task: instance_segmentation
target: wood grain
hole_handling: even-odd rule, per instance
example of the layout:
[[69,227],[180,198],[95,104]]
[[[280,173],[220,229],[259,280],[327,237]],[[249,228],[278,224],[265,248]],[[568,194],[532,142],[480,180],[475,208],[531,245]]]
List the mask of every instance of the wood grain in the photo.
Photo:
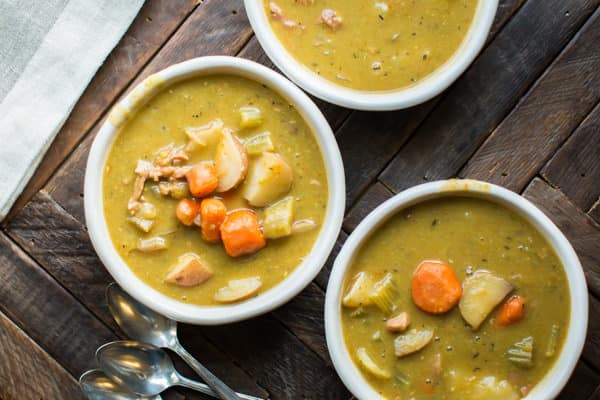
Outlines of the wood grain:
[[394,193],[391,191],[384,185],[377,180],[359,199],[346,215],[343,225],[344,230],[351,233],[366,216],[378,206],[385,201],[392,197]]
[[558,400],[586,399],[592,395],[600,382],[600,375],[582,361],[579,361],[569,381],[557,399]]
[[335,400],[351,398],[349,394],[344,387],[334,371],[323,363],[321,358],[305,346],[278,322],[268,315],[251,320],[223,326],[205,327],[200,330],[214,342],[217,343],[234,359],[242,365],[257,381],[260,385],[268,389],[272,399],[328,399]]
[[28,185],[17,200],[6,220],[10,220],[45,183],[67,156],[134,77],[170,36],[195,7],[199,4],[197,0],[151,0],[145,2],[137,16],[125,34],[100,68],[72,111],[69,117],[59,132]]
[[[560,188],[580,209],[587,210],[598,200],[600,193],[600,103],[595,108],[548,163],[541,172],[542,176],[554,186]],[[600,43],[600,33],[595,44]],[[598,61],[598,70],[600,70],[600,55]],[[597,26],[600,32],[600,20]],[[600,84],[597,84],[599,93],[600,91]]]
[[545,1],[529,1],[524,4],[467,71],[447,93],[445,97],[396,156],[380,177],[383,183],[396,191],[427,181],[454,176],[483,141],[506,115],[597,7],[598,0],[549,0]]
[[85,399],[74,378],[20,329],[0,312],[0,347],[3,351],[0,360],[0,398],[27,400],[52,399],[70,400]]
[[588,212],[588,215],[592,218],[597,222],[600,223],[600,200],[597,200]]
[[327,260],[325,264],[315,279],[314,282],[324,291],[326,290],[329,277],[332,268],[335,260],[344,243],[348,236],[347,233],[342,230],[339,234],[335,244],[332,251],[329,255]]
[[[598,9],[580,31],[506,118],[501,123],[476,152],[458,176],[479,179],[498,184],[516,191],[521,191],[569,136],[598,102],[600,98],[600,57],[596,50],[600,41],[600,9]],[[593,162],[600,163],[600,139],[597,139],[595,148],[593,141],[586,146],[576,143],[576,152],[587,147],[587,157],[572,167],[579,154],[565,154],[561,159],[563,163],[557,166],[560,172],[568,165],[571,169],[565,178],[573,188],[590,189],[590,183],[595,181],[593,175],[587,179],[587,187],[580,173],[572,174],[574,168],[588,168],[592,172],[597,168],[600,179],[600,170]],[[588,125],[586,140],[593,139],[593,131],[597,132],[600,126],[600,111],[598,117]],[[591,205],[590,201],[585,208]]]
[[0,273],[3,278],[0,282],[0,309],[28,334],[34,340],[74,376],[78,376],[84,371],[94,366],[94,353],[97,347],[108,341],[117,339],[114,333],[85,309],[79,302],[8,238],[0,231]]
[[[582,355],[585,360],[598,371],[600,371],[600,300],[590,294],[589,299],[589,314],[588,329],[585,346]],[[600,382],[598,382],[599,386]]]
[[[127,92],[147,76],[172,64],[196,57],[216,54],[235,55],[247,41],[252,33],[244,11],[242,2],[234,0],[205,0],[201,7],[196,8],[177,31],[129,86]],[[105,119],[106,116],[95,124],[92,130],[47,184],[45,188],[58,203],[69,213],[78,219],[83,221],[82,193],[85,164],[91,143]]]
[[600,225],[579,209],[559,190],[553,188],[541,179],[535,178],[522,195],[539,207],[562,231],[572,244],[579,257],[586,275],[589,290],[597,296],[600,296],[600,254],[598,245],[600,241]]

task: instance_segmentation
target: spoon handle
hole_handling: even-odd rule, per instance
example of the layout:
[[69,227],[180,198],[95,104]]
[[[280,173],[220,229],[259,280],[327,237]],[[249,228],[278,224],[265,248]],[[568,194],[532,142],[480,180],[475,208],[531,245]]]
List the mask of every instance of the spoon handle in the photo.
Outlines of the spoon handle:
[[[186,387],[197,391],[217,398],[218,396],[210,387],[205,384],[195,381],[179,375],[177,378],[176,384],[180,386]],[[236,396],[236,398],[247,400],[263,400],[263,399],[241,393],[237,393],[233,392]]]
[[[171,349],[176,352],[206,383],[215,393],[211,393],[219,398],[225,400],[240,400],[240,397],[234,391],[218,378],[198,361],[178,342]],[[190,381],[186,383],[191,383],[194,381]]]

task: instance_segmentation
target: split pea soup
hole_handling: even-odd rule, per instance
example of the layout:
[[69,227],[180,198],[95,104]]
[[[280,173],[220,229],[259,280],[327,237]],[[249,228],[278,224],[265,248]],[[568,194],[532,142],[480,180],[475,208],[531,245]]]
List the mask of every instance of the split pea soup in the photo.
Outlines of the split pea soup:
[[387,91],[407,87],[423,79],[444,64],[458,49],[470,27],[478,2],[477,0],[366,0],[263,0],[263,4],[273,30],[283,47],[300,63],[330,81],[349,88],[368,91]]
[[569,319],[570,299],[564,269],[552,248],[539,233],[520,216],[498,204],[477,198],[449,196],[424,202],[399,212],[379,228],[358,251],[346,278],[341,312],[343,335],[352,360],[373,389],[387,399],[510,400],[524,398],[550,369],[561,351]]
[[325,215],[328,195],[327,178],[319,147],[311,130],[294,107],[265,85],[237,76],[215,75],[190,79],[166,88],[151,99],[123,126],[110,150],[105,166],[103,182],[103,206],[109,233],[116,250],[127,265],[145,283],[164,294],[180,301],[201,305],[214,305],[238,302],[260,295],[286,278],[312,249]]

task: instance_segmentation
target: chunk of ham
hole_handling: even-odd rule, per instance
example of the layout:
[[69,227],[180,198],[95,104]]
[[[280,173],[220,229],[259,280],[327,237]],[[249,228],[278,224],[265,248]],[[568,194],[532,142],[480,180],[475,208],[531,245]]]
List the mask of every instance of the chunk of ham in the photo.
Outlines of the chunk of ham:
[[330,28],[334,29],[338,29],[341,25],[343,21],[342,17],[338,15],[336,11],[332,9],[325,9],[323,10],[322,10],[320,18],[322,23],[323,23],[329,26]]

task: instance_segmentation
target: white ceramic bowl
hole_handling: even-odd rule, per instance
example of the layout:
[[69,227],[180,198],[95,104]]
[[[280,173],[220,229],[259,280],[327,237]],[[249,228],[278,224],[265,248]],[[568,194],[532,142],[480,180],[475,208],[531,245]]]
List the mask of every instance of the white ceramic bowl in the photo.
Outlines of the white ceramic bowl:
[[[93,142],[88,161],[85,177],[84,198],[85,214],[91,241],[101,260],[115,280],[132,296],[154,310],[175,320],[188,323],[205,325],[227,323],[245,319],[267,312],[288,301],[297,294],[314,279],[324,264],[337,238],[341,226],[345,202],[345,184],[342,161],[337,144],[330,127],[320,111],[304,93],[281,75],[265,67],[250,61],[232,57],[214,56],[193,59],[174,65],[151,76],[141,83],[114,108]],[[221,306],[199,306],[180,302],[157,291],[146,284],[133,273],[117,253],[110,238],[104,216],[102,186],[104,165],[113,142],[119,132],[119,128],[137,108],[167,85],[193,77],[213,74],[227,74],[241,76],[265,84],[295,106],[312,130],[320,148],[325,165],[329,190],[327,211],[319,234],[311,251],[301,264],[284,280],[276,286],[254,298],[237,304]]]
[[331,103],[354,109],[374,111],[403,109],[422,103],[436,96],[452,84],[466,69],[473,61],[483,46],[492,25],[498,4],[498,0],[480,0],[474,15],[473,21],[461,45],[448,61],[428,76],[409,87],[388,91],[365,91],[352,89],[339,85],[320,76],[296,60],[282,45],[271,28],[269,18],[263,6],[263,0],[245,0],[245,8],[252,27],[263,49],[276,66],[295,83],[313,95]]
[[559,229],[552,223],[550,219],[531,203],[516,193],[495,185],[473,180],[447,180],[422,184],[401,192],[379,206],[364,219],[348,238],[336,259],[327,288],[325,307],[325,325],[328,348],[336,370],[347,387],[358,399],[382,399],[364,379],[357,367],[353,363],[343,340],[340,309],[345,275],[352,263],[356,253],[375,230],[391,217],[401,210],[427,200],[444,196],[457,195],[479,197],[500,204],[517,213],[534,226],[552,246],[565,267],[571,301],[567,335],[561,352],[553,367],[528,395],[526,400],[546,400],[555,398],[566,383],[572,372],[582,351],[587,329],[588,309],[587,287],[581,265],[571,245]]

